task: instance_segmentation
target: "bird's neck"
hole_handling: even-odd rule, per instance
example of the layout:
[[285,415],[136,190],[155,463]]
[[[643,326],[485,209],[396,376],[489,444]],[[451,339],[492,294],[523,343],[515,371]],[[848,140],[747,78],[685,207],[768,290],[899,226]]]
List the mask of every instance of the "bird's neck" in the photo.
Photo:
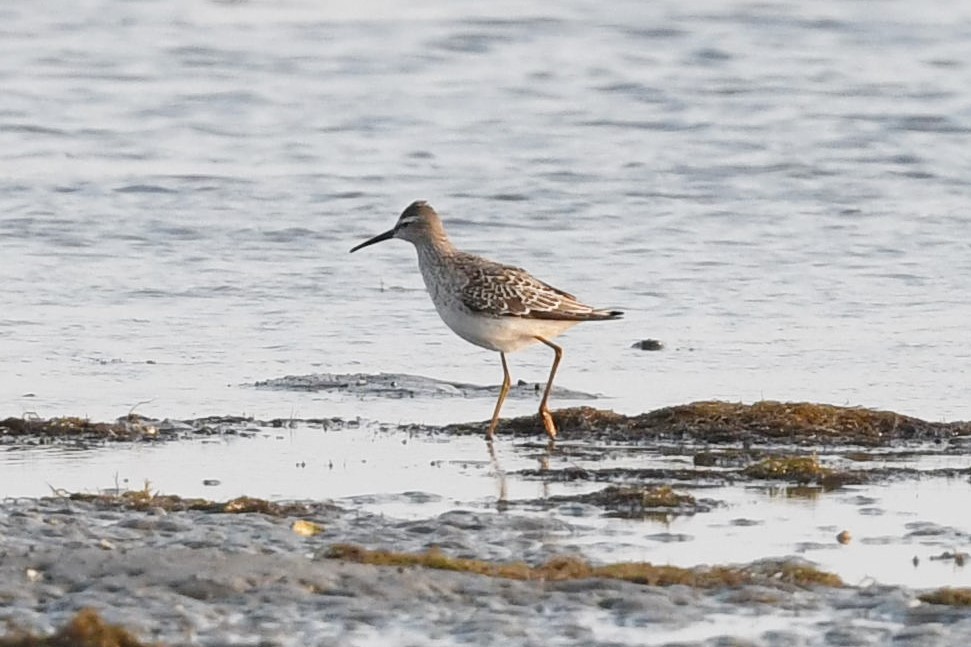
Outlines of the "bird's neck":
[[440,236],[427,237],[415,245],[418,258],[418,264],[427,290],[437,307],[449,298],[449,291],[444,286],[450,285],[453,281],[454,268],[451,260],[458,252],[443,232]]
[[415,245],[417,249],[419,257],[434,261],[446,258],[455,254],[457,250],[451,242],[443,229],[439,227],[428,232],[429,235]]

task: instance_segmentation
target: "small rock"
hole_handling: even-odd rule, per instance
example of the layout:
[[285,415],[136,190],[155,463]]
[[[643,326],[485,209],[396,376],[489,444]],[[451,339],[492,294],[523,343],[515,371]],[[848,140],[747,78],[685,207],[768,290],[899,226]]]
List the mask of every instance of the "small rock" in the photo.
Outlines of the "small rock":
[[323,532],[324,528],[315,522],[299,519],[292,523],[291,530],[296,534],[305,537],[311,537]]
[[663,344],[658,340],[649,338],[634,343],[631,348],[647,351],[658,351],[664,348]]

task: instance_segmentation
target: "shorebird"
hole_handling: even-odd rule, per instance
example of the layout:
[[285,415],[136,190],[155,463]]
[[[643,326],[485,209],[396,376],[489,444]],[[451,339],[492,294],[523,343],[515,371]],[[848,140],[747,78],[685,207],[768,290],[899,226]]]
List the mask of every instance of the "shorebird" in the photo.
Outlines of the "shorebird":
[[506,354],[537,342],[545,344],[554,351],[554,358],[539,409],[545,430],[552,441],[558,432],[547,404],[555,375],[562,356],[562,348],[550,340],[580,322],[617,319],[624,315],[621,311],[597,309],[579,302],[574,296],[538,280],[521,268],[502,264],[456,249],[447,236],[442,221],[434,209],[426,201],[415,201],[402,212],[394,227],[352,248],[351,252],[395,237],[412,243],[417,251],[419,266],[427,290],[442,320],[458,336],[473,344],[499,353],[504,374],[499,396],[486,434],[489,441],[493,440],[501,408],[511,386]]

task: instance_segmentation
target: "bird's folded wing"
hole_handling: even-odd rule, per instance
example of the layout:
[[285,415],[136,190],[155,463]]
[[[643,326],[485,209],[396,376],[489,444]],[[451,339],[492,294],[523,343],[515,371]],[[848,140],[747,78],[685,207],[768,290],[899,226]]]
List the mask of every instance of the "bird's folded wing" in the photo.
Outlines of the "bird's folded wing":
[[496,264],[487,264],[467,268],[466,274],[468,281],[461,291],[461,300],[470,310],[496,316],[508,316],[541,319],[580,320],[591,318],[596,310],[577,301],[574,296],[538,280],[520,268]]

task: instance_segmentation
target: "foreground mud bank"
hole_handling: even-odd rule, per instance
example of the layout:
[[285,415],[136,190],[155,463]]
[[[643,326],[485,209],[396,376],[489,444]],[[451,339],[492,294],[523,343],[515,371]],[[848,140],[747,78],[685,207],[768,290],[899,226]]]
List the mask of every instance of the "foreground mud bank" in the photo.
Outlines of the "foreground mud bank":
[[[551,556],[537,544],[572,530],[560,523],[493,513],[456,512],[408,523],[328,505],[303,504],[299,515],[167,510],[169,501],[143,511],[101,500],[50,499],[6,502],[0,513],[0,530],[6,542],[0,567],[0,617],[9,628],[0,645],[136,645],[140,644],[361,645],[382,641],[412,645],[454,642],[523,645],[578,644],[602,645],[645,644],[714,645],[742,635],[752,645],[964,644],[971,639],[971,612],[953,596],[875,585],[853,588],[797,559],[764,560],[751,564],[690,569],[623,563],[593,566],[577,558]],[[533,566],[496,559],[498,546],[540,560]],[[296,521],[313,523],[320,533],[296,532]],[[74,638],[67,642],[43,642],[56,633]],[[77,612],[94,608],[102,622]],[[379,546],[398,545],[394,552]]]
[[[964,572],[971,532],[965,520],[971,486],[971,426],[967,423],[934,423],[883,411],[794,403],[698,403],[631,416],[586,407],[555,411],[563,439],[548,445],[536,416],[506,420],[492,448],[481,439],[483,424],[393,425],[341,419],[271,420],[218,416],[185,421],[157,420],[131,415],[106,424],[77,418],[0,420],[0,458],[49,474],[55,496],[5,498],[0,508],[0,645],[368,645],[372,644],[635,645],[783,645],[971,645],[971,577]],[[67,492],[59,484],[52,457],[111,456],[140,466],[181,447],[177,460],[160,463],[162,474],[186,468],[201,455],[212,483],[237,479],[250,495],[214,500],[142,487]],[[309,485],[305,499],[267,499],[266,491],[254,491],[257,473],[276,487],[285,478]]]

